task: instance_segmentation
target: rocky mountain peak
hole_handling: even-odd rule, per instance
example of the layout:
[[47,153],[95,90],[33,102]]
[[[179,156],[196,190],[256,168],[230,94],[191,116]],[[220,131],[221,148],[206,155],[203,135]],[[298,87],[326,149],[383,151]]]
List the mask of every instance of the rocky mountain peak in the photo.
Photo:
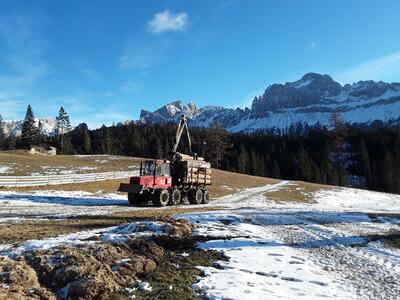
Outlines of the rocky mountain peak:
[[371,80],[359,82],[342,86],[330,76],[316,73],[307,73],[298,80],[281,84],[272,84],[259,96],[254,98],[251,109],[235,109],[216,106],[207,106],[199,108],[191,101],[186,107],[180,100],[170,103],[154,112],[142,111],[141,122],[155,123],[160,122],[176,121],[183,114],[187,115],[192,126],[209,126],[212,122],[217,121],[230,131],[247,131],[277,129],[284,131],[291,127],[298,125],[302,128],[315,125],[329,125],[330,116],[335,111],[343,114],[345,121],[358,124],[372,124],[377,121],[391,122],[400,118],[400,83],[394,83],[376,82]]
[[[6,136],[19,136],[21,133],[22,125],[24,120],[3,120],[2,123],[3,129]],[[50,136],[55,134],[56,126],[56,120],[53,118],[49,117],[45,117],[43,118],[36,118],[35,121],[35,125],[38,126],[39,122],[40,121],[42,128],[43,133]]]
[[254,99],[252,106],[252,110],[255,115],[260,116],[265,116],[266,111],[273,111],[282,109],[303,107],[315,104],[323,103],[325,98],[338,95],[342,91],[342,86],[328,75],[323,75],[316,73],[307,73],[300,79],[296,81],[283,84],[274,84],[268,87],[262,95]]

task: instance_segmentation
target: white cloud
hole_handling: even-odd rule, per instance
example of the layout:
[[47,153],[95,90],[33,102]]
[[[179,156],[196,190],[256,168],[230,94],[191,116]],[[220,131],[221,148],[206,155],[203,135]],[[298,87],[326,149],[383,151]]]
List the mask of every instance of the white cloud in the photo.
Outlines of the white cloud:
[[89,68],[82,67],[78,69],[84,76],[93,81],[95,81],[99,79],[100,78],[96,71],[93,70]]
[[47,64],[42,61],[45,46],[45,42],[38,33],[38,26],[37,22],[25,16],[19,15],[14,15],[12,16],[2,16],[0,19],[0,39],[3,39],[6,43],[8,52],[5,59],[14,74],[6,76],[16,82],[22,81],[25,83],[32,83],[46,74],[48,69]]
[[137,92],[139,90],[139,86],[136,82],[132,81],[125,81],[127,82],[123,82],[120,87],[121,91],[126,92]]
[[369,60],[351,67],[347,70],[343,72],[340,72],[333,77],[342,83],[351,83],[356,82],[362,80],[371,80],[394,81],[393,78],[400,78],[400,51],[388,55]]
[[147,69],[160,62],[169,48],[169,44],[168,40],[162,39],[152,39],[145,41],[138,40],[134,38],[129,38],[126,43],[122,54],[119,58],[119,64],[121,69]]
[[155,14],[152,19],[148,23],[148,27],[151,32],[156,33],[160,33],[168,31],[182,31],[186,28],[187,24],[188,15],[184,12],[177,14],[172,14],[169,10],[165,10],[165,11]]
[[315,42],[313,42],[309,44],[309,49],[312,49],[316,47],[317,43]]
[[121,68],[126,69],[145,69],[150,67],[154,64],[158,62],[160,59],[160,55],[155,52],[150,52],[147,54],[142,54],[141,51],[133,48],[128,48],[130,49],[126,49],[122,55],[119,60]]
[[21,112],[23,112],[26,107],[21,101],[5,98],[0,95],[0,116],[5,119],[19,119]]
[[5,62],[0,70],[0,111],[4,118],[9,119],[19,119],[25,112],[27,104],[27,100],[31,98],[31,90],[37,82],[47,74],[48,68],[47,64],[43,61],[45,43],[40,34],[41,23],[29,17],[21,15],[0,16],[0,41],[4,46],[4,56],[2,57]]

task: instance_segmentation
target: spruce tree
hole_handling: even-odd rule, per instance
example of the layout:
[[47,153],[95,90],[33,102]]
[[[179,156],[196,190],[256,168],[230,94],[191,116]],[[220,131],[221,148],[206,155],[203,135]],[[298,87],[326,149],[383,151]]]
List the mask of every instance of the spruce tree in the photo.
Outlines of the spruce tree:
[[56,134],[59,136],[61,136],[61,153],[64,153],[64,134],[70,131],[71,127],[69,117],[67,113],[62,106],[59,111],[59,115],[56,118]]
[[381,172],[383,180],[383,190],[389,192],[393,192],[395,188],[395,179],[393,175],[394,175],[394,169],[393,158],[390,152],[386,150],[384,154],[383,161],[381,168]]
[[306,152],[302,146],[298,154],[298,158],[297,179],[305,181],[309,181],[311,180],[312,168],[310,160]]
[[82,151],[86,154],[90,154],[91,152],[91,139],[88,131],[86,127],[82,132]]
[[4,131],[4,125],[2,116],[0,114],[0,150],[3,150],[5,146],[6,139]]
[[258,175],[259,163],[259,158],[256,154],[254,148],[251,148],[250,155],[250,171],[251,175]]
[[210,135],[208,141],[207,153],[211,163],[217,168],[219,168],[226,152],[229,147],[228,140],[228,134],[219,122],[212,122],[210,129]]
[[154,159],[162,158],[162,148],[160,140],[158,136],[157,135],[153,135],[149,143],[149,153],[151,158],[156,158]]
[[276,160],[275,160],[273,164],[272,175],[273,178],[281,179],[281,173],[280,168]]
[[21,142],[23,147],[25,148],[29,148],[33,146],[36,140],[37,133],[37,129],[35,125],[34,115],[32,110],[31,105],[28,105],[21,132]]
[[249,156],[247,151],[243,144],[241,142],[240,149],[238,160],[238,172],[241,173],[247,173],[249,169]]
[[369,155],[367,147],[363,139],[361,139],[358,150],[359,152],[359,164],[361,168],[362,175],[365,177],[367,185],[369,185],[371,181],[371,171]]
[[37,145],[41,146],[44,142],[44,138],[43,125],[41,121],[39,119],[37,128],[36,132],[35,143],[35,145]]

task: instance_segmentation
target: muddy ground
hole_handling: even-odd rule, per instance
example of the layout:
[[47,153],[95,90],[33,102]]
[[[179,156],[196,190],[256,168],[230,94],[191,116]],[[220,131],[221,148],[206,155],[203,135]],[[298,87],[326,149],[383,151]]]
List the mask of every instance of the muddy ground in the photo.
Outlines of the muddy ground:
[[[197,279],[201,272],[196,265],[211,266],[213,261],[225,259],[222,254],[214,251],[199,250],[195,246],[199,239],[191,235],[194,226],[183,220],[176,220],[165,218],[161,221],[166,234],[155,233],[151,236],[143,236],[137,235],[123,240],[109,241],[101,235],[93,235],[78,246],[66,245],[48,249],[40,249],[24,251],[0,258],[0,299],[79,299],[125,299],[133,296],[143,299],[152,299],[156,298],[169,299],[196,299],[198,296],[191,286]],[[141,282],[145,282],[152,288],[141,291]]]

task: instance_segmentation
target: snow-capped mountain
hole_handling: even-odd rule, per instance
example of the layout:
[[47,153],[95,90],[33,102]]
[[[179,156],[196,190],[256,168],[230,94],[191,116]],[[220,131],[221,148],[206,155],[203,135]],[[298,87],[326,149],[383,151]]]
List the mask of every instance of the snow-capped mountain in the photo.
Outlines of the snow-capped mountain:
[[[20,136],[23,122],[23,120],[3,120],[2,123],[5,135],[8,136]],[[42,132],[46,135],[54,135],[55,133],[56,126],[56,122],[54,118],[36,118],[35,121],[37,127],[39,122],[39,119],[42,125]]]
[[268,87],[262,95],[254,98],[251,109],[234,109],[217,106],[206,106],[198,109],[192,101],[186,106],[180,101],[173,102],[153,112],[142,110],[139,122],[144,123],[155,123],[176,121],[183,113],[189,118],[189,122],[195,126],[208,126],[214,121],[220,122],[227,130],[231,132],[279,129],[284,131],[293,126],[306,125],[311,126],[318,125],[329,125],[332,113],[339,112],[344,120],[350,124],[369,125],[377,121],[386,123],[400,119],[400,83],[390,83],[370,81],[361,81],[351,84],[342,85],[334,80],[328,75],[323,75],[315,73],[307,73],[299,80],[282,84],[274,84]]

